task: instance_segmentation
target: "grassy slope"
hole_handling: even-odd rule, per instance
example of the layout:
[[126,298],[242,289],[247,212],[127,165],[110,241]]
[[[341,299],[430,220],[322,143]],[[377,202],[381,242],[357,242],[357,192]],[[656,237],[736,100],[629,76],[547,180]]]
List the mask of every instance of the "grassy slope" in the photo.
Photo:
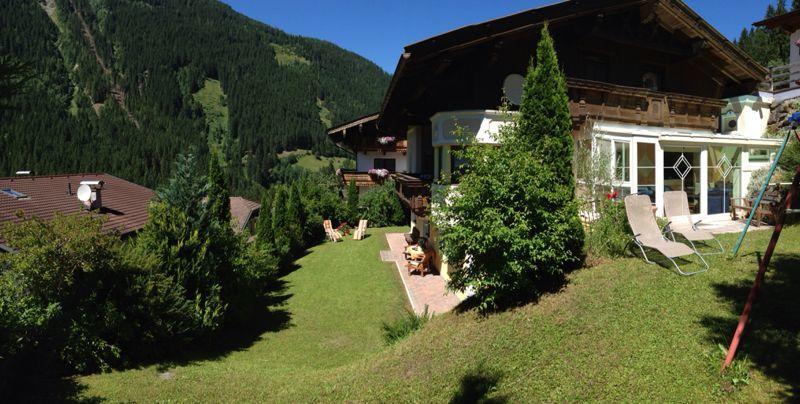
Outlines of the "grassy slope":
[[323,168],[328,166],[329,162],[332,162],[335,169],[342,168],[347,163],[349,159],[342,157],[334,157],[316,156],[307,150],[294,150],[296,151],[284,152],[278,155],[279,158],[287,158],[294,155],[298,161],[293,165],[311,171],[318,171]]
[[229,109],[221,101],[225,96],[220,83],[218,80],[207,78],[202,88],[193,94],[195,100],[199,102],[203,108],[204,113],[209,127],[218,127],[226,131],[228,130]]
[[[355,274],[365,278],[365,267],[385,268],[375,260],[381,244],[374,236],[346,254],[336,249],[349,249],[349,245],[323,245],[299,262],[303,267],[289,277],[291,298],[287,308],[296,327],[266,335],[249,349],[217,361],[203,362],[176,370],[177,380],[161,381],[153,368],[85,378],[90,394],[99,394],[117,400],[192,399],[271,399],[279,401],[406,401],[439,402],[467,396],[517,401],[707,401],[723,399],[742,401],[797,400],[800,393],[800,324],[800,271],[800,226],[786,230],[775,260],[778,270],[769,273],[742,352],[751,368],[750,384],[731,396],[721,396],[717,343],[727,341],[755,273],[757,251],[763,251],[770,234],[765,231],[749,235],[741,258],[731,261],[723,257],[711,258],[712,271],[688,279],[635,259],[622,259],[573,273],[564,292],[544,297],[540,302],[483,318],[472,312],[450,314],[435,318],[420,332],[390,348],[380,349],[378,321],[396,314],[403,294],[389,278],[358,290],[341,278]],[[356,313],[354,309],[373,305],[380,300],[383,313]],[[725,236],[724,244],[730,247],[736,236]],[[362,341],[358,350],[354,341]]]
[[401,282],[393,265],[379,261],[378,251],[387,248],[383,230],[370,229],[368,238],[362,241],[347,240],[336,244],[327,243],[313,248],[311,253],[297,261],[298,269],[284,277],[286,303],[275,316],[288,315],[289,321],[277,330],[267,331],[250,346],[221,358],[201,361],[169,369],[174,379],[162,380],[159,375],[163,368],[158,366],[86,377],[80,380],[89,386],[88,396],[96,395],[114,400],[147,402],[172,399],[188,401],[219,402],[244,399],[255,400],[290,400],[292,390],[300,384],[325,378],[337,367],[371,356],[384,346],[381,331],[382,322],[391,321],[404,313],[405,297]]

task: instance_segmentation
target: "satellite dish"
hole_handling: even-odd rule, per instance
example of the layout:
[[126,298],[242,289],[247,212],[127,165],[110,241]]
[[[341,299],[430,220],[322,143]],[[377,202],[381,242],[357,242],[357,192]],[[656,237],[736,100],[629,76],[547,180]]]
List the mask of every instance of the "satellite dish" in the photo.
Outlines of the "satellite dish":
[[80,201],[85,202],[89,202],[91,198],[92,190],[90,186],[85,184],[78,186],[77,192],[77,196]]
[[505,79],[503,83],[503,90],[505,95],[508,99],[511,104],[515,105],[520,105],[523,91],[524,77],[518,74],[509,74]]

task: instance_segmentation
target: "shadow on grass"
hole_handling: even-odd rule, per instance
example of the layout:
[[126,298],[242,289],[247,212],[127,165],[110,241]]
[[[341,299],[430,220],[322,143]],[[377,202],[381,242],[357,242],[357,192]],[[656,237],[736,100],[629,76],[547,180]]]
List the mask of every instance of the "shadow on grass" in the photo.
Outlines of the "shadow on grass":
[[497,300],[495,308],[488,308],[481,310],[480,305],[480,300],[475,296],[468,297],[457,305],[453,310],[456,313],[461,314],[475,310],[479,311],[483,316],[502,312],[538,302],[542,296],[560,293],[566,289],[569,284],[568,274],[575,270],[571,270],[560,275],[556,275],[536,281],[534,286],[521,288],[520,292],[515,295],[511,295],[500,301]]
[[[197,362],[222,359],[235,352],[244,351],[260,340],[263,334],[282,331],[291,327],[291,313],[284,308],[288,299],[293,295],[286,292],[288,285],[286,281],[279,279],[273,282],[272,286],[262,301],[261,308],[236,324],[227,326],[220,332],[204,340],[192,344],[187,348],[160,359],[157,363],[157,370],[162,373],[176,366],[185,366]],[[149,365],[142,362],[139,367]],[[287,271],[292,273],[294,269]]]
[[100,397],[85,397],[84,393],[87,387],[79,383],[72,378],[62,377],[53,377],[30,380],[18,387],[18,391],[2,401],[7,402],[50,403],[69,403],[92,404],[105,402],[106,400]]
[[503,396],[489,398],[488,396],[495,388],[502,376],[497,372],[489,371],[483,366],[479,366],[478,368],[466,374],[461,378],[459,390],[450,400],[450,404],[475,404],[479,403],[490,404],[497,404],[504,403],[508,400]]
[[[783,399],[787,401],[800,401],[800,330],[800,254],[775,256],[765,278],[753,309],[750,320],[737,353],[738,357],[748,357],[753,366],[770,378],[786,386]],[[731,310],[730,316],[718,317],[704,317],[700,323],[707,328],[709,340],[713,343],[729,344],[750,290],[754,279],[747,279],[734,283],[720,283],[713,285],[718,296],[728,302]]]

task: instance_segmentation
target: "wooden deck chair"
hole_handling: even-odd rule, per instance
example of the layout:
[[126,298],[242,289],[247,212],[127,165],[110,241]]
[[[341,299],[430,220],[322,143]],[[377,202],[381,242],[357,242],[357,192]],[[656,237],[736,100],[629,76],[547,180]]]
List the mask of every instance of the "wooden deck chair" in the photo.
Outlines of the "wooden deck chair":
[[432,259],[432,253],[426,250],[421,259],[407,261],[405,265],[409,272],[409,276],[415,272],[419,272],[423,278],[428,272],[432,272],[430,264]]
[[[684,244],[668,240],[664,236],[656,221],[651,208],[651,201],[649,196],[645,195],[634,194],[625,197],[624,201],[629,224],[634,234],[632,238],[633,243],[640,248],[646,262],[650,264],[656,264],[648,258],[645,248],[653,249],[659,252],[671,262],[680,275],[688,276],[707,271],[709,267],[702,255],[695,250]],[[674,259],[682,256],[697,255],[706,268],[693,272],[684,272]]]
[[353,236],[355,240],[362,240],[364,237],[367,227],[368,221],[362,218],[359,222],[358,226]]
[[330,220],[324,220],[323,222],[323,226],[327,236],[331,242],[335,242],[343,240],[342,239],[342,235],[332,228],[332,224]]
[[[706,255],[714,255],[723,253],[725,251],[721,244],[711,232],[701,230],[697,227],[702,221],[693,222],[691,218],[691,211],[689,210],[688,197],[685,191],[666,191],[664,194],[664,202],[665,214],[670,222],[666,225],[665,229],[674,242],[676,241],[675,236],[676,232],[688,241],[693,249],[699,253],[695,242],[702,242],[715,241],[718,245],[719,251],[703,254]],[[677,230],[671,225],[674,223],[681,223],[686,225]]]

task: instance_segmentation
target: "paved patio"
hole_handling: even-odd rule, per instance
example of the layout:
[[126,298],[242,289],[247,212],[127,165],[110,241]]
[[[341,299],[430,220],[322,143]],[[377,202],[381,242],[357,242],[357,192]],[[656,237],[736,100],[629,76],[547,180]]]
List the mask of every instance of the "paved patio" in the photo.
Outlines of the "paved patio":
[[[729,219],[725,220],[703,220],[698,226],[699,229],[708,231],[714,234],[739,233],[743,230],[745,225],[744,221],[739,220],[735,221]],[[671,225],[676,230],[691,228],[691,224],[687,221],[682,221]],[[747,231],[772,230],[774,227],[765,225],[756,226],[754,222]]]
[[429,314],[448,312],[461,302],[455,295],[446,290],[446,280],[437,274],[429,274],[424,277],[416,274],[410,276],[405,266],[405,260],[403,255],[406,245],[403,233],[387,233],[386,238],[390,248],[390,252],[381,252],[382,259],[393,261],[403,282],[409,300],[414,312],[420,314],[424,312],[427,305]]

